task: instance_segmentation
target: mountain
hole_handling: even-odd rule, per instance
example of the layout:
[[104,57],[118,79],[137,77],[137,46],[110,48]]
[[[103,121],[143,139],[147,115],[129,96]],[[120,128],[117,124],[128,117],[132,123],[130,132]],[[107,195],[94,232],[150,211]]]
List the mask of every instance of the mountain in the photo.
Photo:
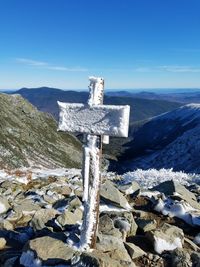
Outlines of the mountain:
[[[58,89],[52,88],[43,87],[41,88],[34,88],[30,89],[24,88],[14,92],[21,95],[35,106],[41,111],[47,112],[53,115],[58,120],[58,108],[57,101],[60,101],[72,103],[86,103],[88,99],[88,92],[66,91]],[[113,96],[105,95],[104,100],[104,104],[125,105],[130,105],[131,107],[130,122],[142,120],[155,116],[164,112],[169,111],[178,107],[182,104],[175,102],[171,102],[163,100],[151,100],[139,98],[130,97],[126,96]]]
[[149,120],[138,128],[138,129],[133,135],[133,139],[127,146],[129,147],[120,160],[124,161],[122,164],[128,169],[132,169],[141,168],[145,169],[152,168],[172,168],[177,171],[182,171],[200,173],[200,156],[199,158],[200,150],[200,104],[188,104],[177,109],[155,117]]
[[26,100],[19,95],[0,94],[0,168],[18,168],[24,166],[40,166],[52,168],[55,167],[80,167],[81,157],[81,145],[76,138],[68,134],[57,132],[57,124],[51,115],[40,112]]

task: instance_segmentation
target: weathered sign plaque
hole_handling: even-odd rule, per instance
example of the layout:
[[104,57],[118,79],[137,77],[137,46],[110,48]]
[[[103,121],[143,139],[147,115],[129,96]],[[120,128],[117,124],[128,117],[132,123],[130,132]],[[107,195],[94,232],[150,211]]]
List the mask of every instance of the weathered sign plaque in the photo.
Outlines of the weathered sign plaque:
[[86,134],[86,143],[84,147],[83,168],[82,172],[83,180],[83,192],[84,210],[82,227],[79,246],[81,250],[92,248],[94,248],[96,244],[96,233],[98,228],[99,214],[99,203],[100,197],[99,193],[101,181],[100,176],[100,163],[102,147],[102,136],[111,136],[126,137],[128,136],[129,116],[130,108],[129,106],[125,106],[103,105],[103,98],[104,82],[103,78],[89,77],[90,83],[89,88],[90,92],[88,104],[75,104],[59,102],[58,103],[60,110],[58,131],[62,131]]
[[58,102],[60,110],[60,117],[59,126],[58,130],[72,132],[77,132],[89,134],[102,135],[116,136],[123,137],[128,137],[128,125],[127,118],[129,118],[129,113],[130,109],[129,106],[100,105],[95,105],[91,106],[82,104],[73,104]]

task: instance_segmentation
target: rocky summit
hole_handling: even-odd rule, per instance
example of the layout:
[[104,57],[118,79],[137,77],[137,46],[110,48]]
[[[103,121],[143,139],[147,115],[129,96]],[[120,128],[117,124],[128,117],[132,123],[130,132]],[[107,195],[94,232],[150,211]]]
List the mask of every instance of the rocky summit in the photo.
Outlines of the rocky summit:
[[0,96],[0,169],[12,169],[22,167],[39,166],[52,168],[55,167],[79,167],[81,160],[81,146],[78,140],[71,135],[64,133],[57,133],[57,125],[53,117],[45,113],[40,112],[26,100],[19,95],[10,95],[1,93]]
[[[136,266],[147,267],[200,267],[200,239],[199,235],[200,219],[200,209],[198,201],[200,196],[200,187],[195,179],[190,181],[182,180],[182,185],[178,185],[176,181],[171,180],[165,181],[155,179],[150,190],[144,184],[131,180],[131,173],[121,176],[110,173],[102,174],[102,188],[100,194],[100,216],[96,248],[90,251],[79,251],[78,247],[83,215],[82,190],[82,182],[81,171],[76,169],[54,170],[54,175],[48,171],[49,175],[42,175],[45,171],[33,173],[32,179],[24,172],[23,180],[0,171],[0,266],[8,267],[48,267],[52,266],[63,267],[73,266],[78,267],[84,266],[93,267],[132,267]],[[166,189],[167,182],[170,189]]]

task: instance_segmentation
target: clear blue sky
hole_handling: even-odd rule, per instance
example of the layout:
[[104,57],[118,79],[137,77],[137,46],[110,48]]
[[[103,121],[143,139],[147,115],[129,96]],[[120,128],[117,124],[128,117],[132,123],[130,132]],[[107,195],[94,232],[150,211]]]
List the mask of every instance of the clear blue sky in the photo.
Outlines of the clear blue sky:
[[4,89],[28,87],[48,86],[69,89],[78,89],[87,88],[89,75],[104,76],[107,88],[179,88],[200,88],[200,0],[0,0],[0,88]]

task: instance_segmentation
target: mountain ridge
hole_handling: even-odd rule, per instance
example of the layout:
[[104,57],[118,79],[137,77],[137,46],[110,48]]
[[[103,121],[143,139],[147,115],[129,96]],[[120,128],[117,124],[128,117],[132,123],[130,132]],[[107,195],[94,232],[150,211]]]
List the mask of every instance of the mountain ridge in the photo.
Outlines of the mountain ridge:
[[0,94],[0,125],[1,129],[0,134],[0,168],[14,168],[34,166],[51,167],[76,167],[80,166],[81,158],[81,145],[75,137],[71,135],[57,132],[57,124],[51,115],[40,112],[31,104],[21,96],[16,94],[17,95]]

